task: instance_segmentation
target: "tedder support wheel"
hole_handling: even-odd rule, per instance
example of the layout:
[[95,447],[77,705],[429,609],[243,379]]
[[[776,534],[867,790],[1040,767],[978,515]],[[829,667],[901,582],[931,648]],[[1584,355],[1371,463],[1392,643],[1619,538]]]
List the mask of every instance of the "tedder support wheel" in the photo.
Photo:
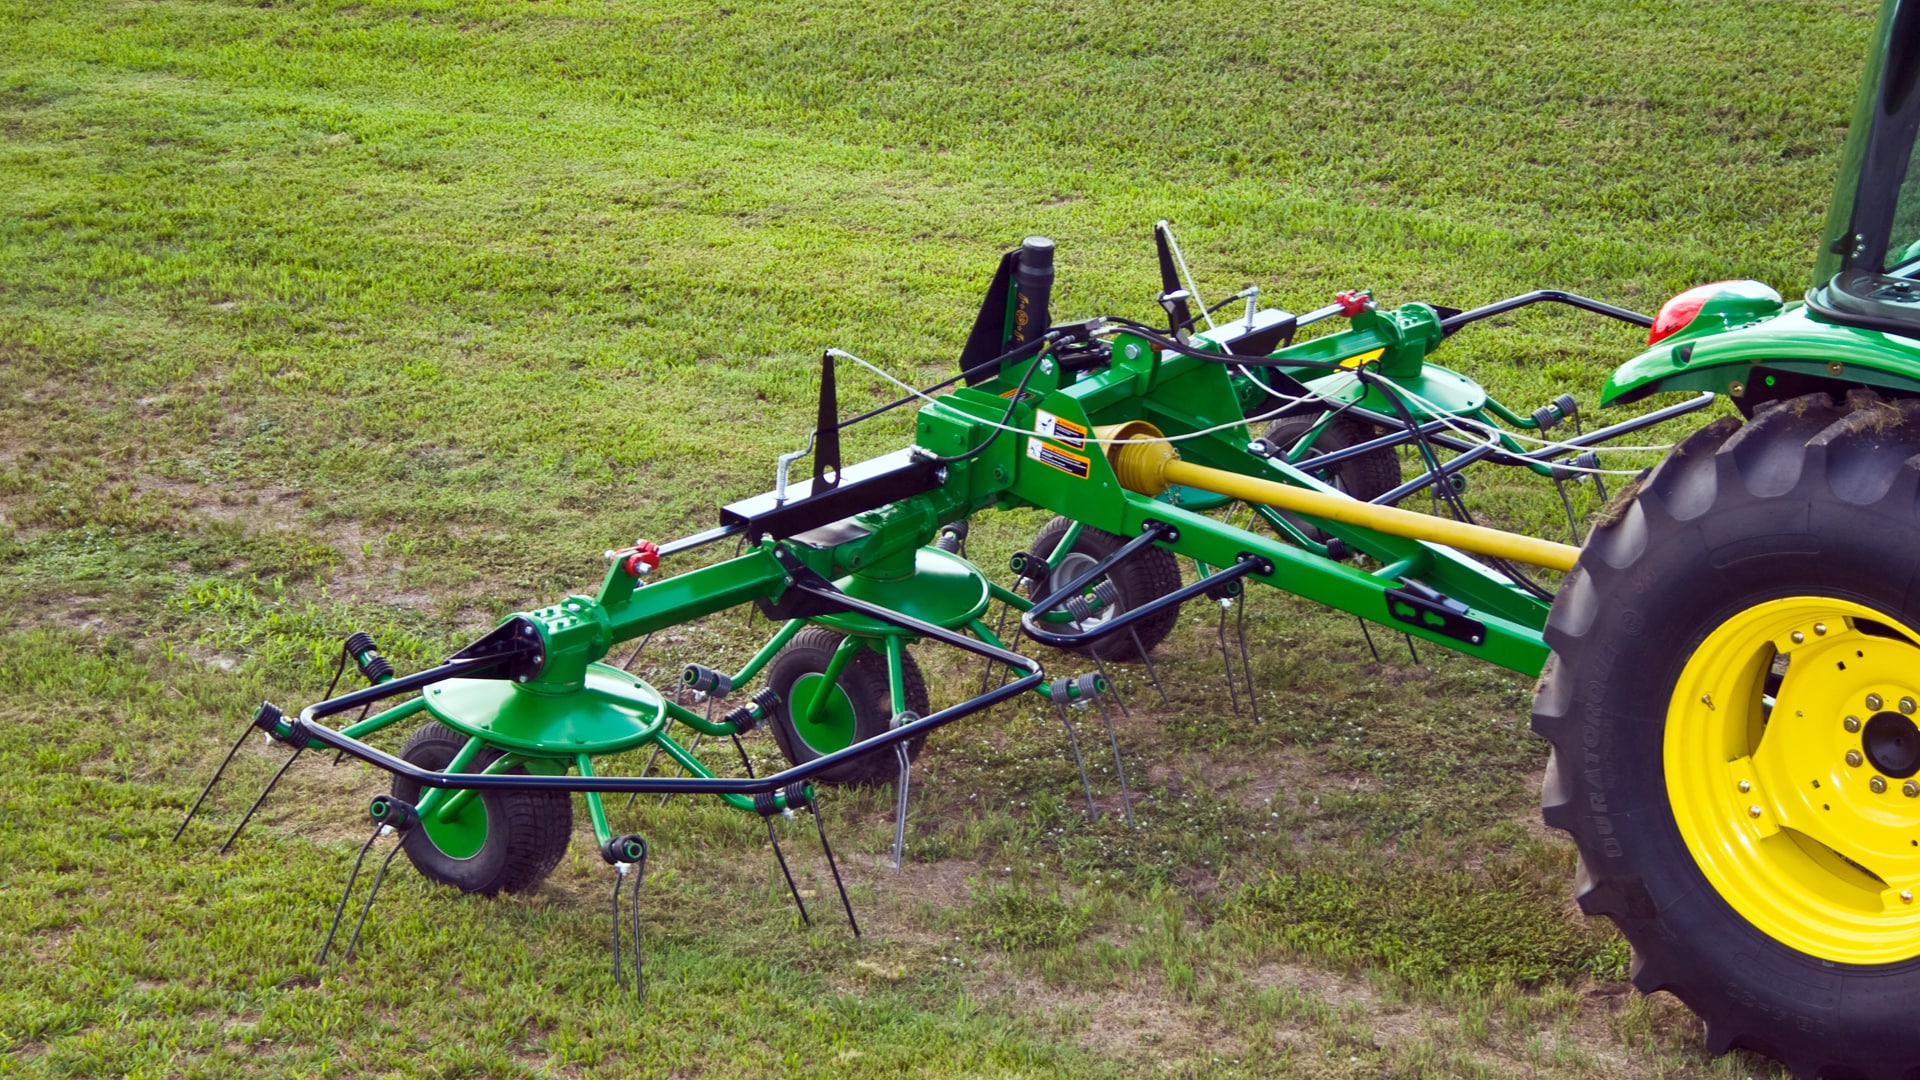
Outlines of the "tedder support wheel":
[[[864,646],[853,655],[830,688],[823,679],[844,636],[819,626],[802,629],[776,656],[767,669],[767,686],[780,697],[769,724],[780,750],[789,762],[797,766],[889,731],[894,714],[887,661],[882,654]],[[898,777],[895,752],[883,749],[819,773],[815,782],[845,785],[886,783]],[[930,712],[929,697],[922,673],[911,655],[903,652],[903,682],[908,710],[922,717]],[[925,740],[924,734],[906,742],[909,759],[916,758]],[[817,712],[812,712],[812,703],[824,691],[830,695]]]
[[[1392,448],[1382,448],[1361,454],[1314,473],[1326,482],[1361,501],[1370,501],[1395,489],[1402,483],[1402,469],[1400,459]],[[1352,447],[1379,437],[1379,433],[1369,424],[1349,416],[1339,416],[1329,423],[1312,444],[1311,453],[1297,464],[1310,470],[1311,457]],[[1270,444],[1289,451],[1312,427],[1319,417],[1302,416],[1277,419],[1266,430],[1265,439]]]
[[1544,634],[1553,652],[1535,693],[1533,728],[1553,745],[1542,796],[1545,822],[1572,834],[1579,850],[1578,901],[1586,913],[1611,917],[1635,949],[1633,981],[1642,992],[1671,991],[1704,1019],[1711,1052],[1743,1047],[1783,1061],[1799,1079],[1911,1080],[1920,1070],[1920,715],[1920,401],[1889,402],[1857,389],[1842,406],[1820,393],[1763,406],[1745,427],[1729,416],[1690,437],[1607,513],[1559,591]]
[[[427,878],[468,892],[492,896],[503,890],[514,893],[532,888],[550,874],[564,856],[572,831],[572,800],[568,793],[486,791],[477,793],[449,818],[430,807],[419,824],[406,834],[403,845],[410,861]],[[408,739],[399,755],[412,765],[435,771],[444,770],[466,744],[469,738],[437,722],[429,722]],[[416,806],[423,792],[419,784],[396,775],[391,788],[393,795]],[[492,748],[482,750],[466,771],[480,772],[501,755]],[[521,775],[527,770],[516,766],[505,771]]]
[[[1118,592],[1118,602],[1105,612],[1095,613],[1087,622],[1066,624],[1078,632],[1179,589],[1181,582],[1179,563],[1171,551],[1151,545],[1111,568],[1108,576]],[[1126,538],[1084,525],[1071,549],[1045,578],[1028,584],[1029,597],[1038,600],[1053,593],[1126,544]],[[1169,608],[1095,643],[1071,649],[1077,654],[1118,661],[1135,661],[1162,642],[1177,622],[1178,610]],[[1072,523],[1064,517],[1055,517],[1038,530],[1029,552],[1042,560],[1049,559]]]

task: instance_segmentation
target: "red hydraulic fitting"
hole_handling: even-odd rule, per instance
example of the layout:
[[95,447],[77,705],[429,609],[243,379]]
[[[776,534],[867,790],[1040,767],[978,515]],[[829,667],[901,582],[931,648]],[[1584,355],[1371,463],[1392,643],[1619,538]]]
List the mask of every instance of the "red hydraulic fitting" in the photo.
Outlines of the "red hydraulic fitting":
[[657,546],[649,540],[638,540],[625,561],[626,573],[636,578],[642,578],[658,567],[661,558]]
[[1366,310],[1371,301],[1370,294],[1364,290],[1353,290],[1336,293],[1335,302],[1340,308],[1343,316],[1351,318]]

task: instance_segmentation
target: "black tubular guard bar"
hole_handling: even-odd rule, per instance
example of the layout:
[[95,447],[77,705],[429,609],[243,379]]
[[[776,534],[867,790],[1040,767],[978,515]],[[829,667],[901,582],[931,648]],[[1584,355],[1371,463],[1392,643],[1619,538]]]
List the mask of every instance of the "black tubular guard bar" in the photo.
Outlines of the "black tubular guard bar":
[[1651,328],[1653,321],[1651,317],[1562,290],[1542,289],[1501,300],[1442,319],[1440,323],[1443,335],[1450,335],[1461,327],[1473,322],[1537,303],[1546,302],[1560,303],[1606,316],[1644,328]]
[[[1524,466],[1552,464],[1553,457],[1580,449],[1591,448],[1620,437],[1711,405],[1717,395],[1708,390],[1681,402],[1579,435],[1575,435],[1533,451],[1517,453],[1499,447],[1486,452],[1486,459],[1496,464]],[[1388,431],[1386,435],[1352,446],[1290,463],[1296,469],[1317,471],[1370,452],[1411,442],[1415,437],[1398,418],[1350,405],[1341,410],[1344,414]],[[1461,440],[1445,420],[1433,420],[1420,425],[1420,432],[1436,445],[1461,453],[1472,451],[1486,445]]]
[[[757,778],[655,777],[600,777],[451,773],[425,770],[316,722],[318,716],[345,711],[340,703],[366,693],[362,691],[308,707],[297,719],[288,719],[289,732],[282,740],[298,747],[314,741],[429,788],[668,794],[735,794],[747,796],[776,792],[855,758],[881,750],[1038,688],[1046,677],[1040,665],[1031,659],[841,593],[823,578],[809,572],[795,574],[794,587],[849,610],[896,625],[920,637],[931,639],[998,661],[1025,673],[1020,678],[953,706],[835,752],[775,774]],[[464,663],[450,675],[451,663],[408,677],[415,688],[499,662],[490,657],[486,663]],[[402,680],[396,680],[368,690],[385,690]]]
[[1036,624],[1035,618],[1048,612],[1124,559],[1156,540],[1177,538],[1177,530],[1163,522],[1149,521],[1142,533],[1053,594],[1038,601],[1021,617],[1021,630],[1034,641],[1060,648],[1071,648],[1096,642],[1162,610],[1182,604],[1196,596],[1251,573],[1269,575],[1275,570],[1271,561],[1250,553],[1242,554],[1233,565],[1138,607],[1122,612],[1086,631],[1062,634],[1043,629]]

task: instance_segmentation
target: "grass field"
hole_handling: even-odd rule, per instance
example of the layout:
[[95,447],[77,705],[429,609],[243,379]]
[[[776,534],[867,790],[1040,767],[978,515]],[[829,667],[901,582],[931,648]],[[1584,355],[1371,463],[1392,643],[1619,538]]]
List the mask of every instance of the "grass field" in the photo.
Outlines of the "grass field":
[[[1299,311],[1346,287],[1463,307],[1546,284],[1646,310],[1690,283],[1756,276],[1793,295],[1804,283],[1870,19],[1869,4],[1791,0],[1608,4],[1455,0],[897,5],[816,2],[0,0],[0,960],[0,1073],[55,1076],[1123,1075],[1149,1072],[1326,1077],[1735,1077],[1771,1075],[1756,1058],[1707,1059],[1683,1007],[1631,993],[1624,943],[1568,901],[1572,853],[1534,811],[1545,747],[1526,734],[1527,680],[1386,636],[1376,663],[1352,619],[1264,591],[1249,608],[1263,722],[1233,716],[1219,679],[1210,613],[1194,609],[1163,650],[1169,707],[1130,671],[1123,738],[1141,826],[1086,821],[1060,730],[1042,712],[1007,708],[938,733],[921,760],[907,869],[891,873],[888,791],[833,795],[827,805],[868,936],[848,938],[806,831],[788,845],[821,917],[799,930],[757,823],[704,802],[642,803],[616,820],[655,845],[645,899],[650,1001],[637,1010],[608,972],[605,869],[585,838],[538,892],[493,902],[450,894],[398,865],[354,965],[313,964],[379,774],[304,758],[233,856],[212,852],[279,757],[251,743],[212,818],[172,846],[171,830],[255,702],[315,699],[341,634],[368,629],[405,670],[435,661],[509,611],[593,587],[603,547],[707,527],[717,503],[770,488],[773,456],[805,439],[819,350],[839,345],[922,383],[948,374],[996,255],[1029,232],[1059,241],[1058,315],[1152,312],[1151,222],[1171,218],[1204,289],[1222,296],[1250,282]],[[1636,334],[1578,314],[1537,313],[1460,334],[1440,357],[1526,409],[1569,390],[1591,409],[1603,374],[1636,349]],[[687,660],[737,666],[766,632],[734,612],[656,639],[640,665],[661,681]],[[1505,525],[1564,536],[1552,489],[1490,480],[1469,495]],[[989,569],[1026,543],[1039,517],[983,518],[972,549]],[[901,446],[910,420],[893,414],[851,432],[850,459]],[[968,666],[929,655],[936,700],[963,692]],[[846,374],[846,407],[889,397],[877,378]]]

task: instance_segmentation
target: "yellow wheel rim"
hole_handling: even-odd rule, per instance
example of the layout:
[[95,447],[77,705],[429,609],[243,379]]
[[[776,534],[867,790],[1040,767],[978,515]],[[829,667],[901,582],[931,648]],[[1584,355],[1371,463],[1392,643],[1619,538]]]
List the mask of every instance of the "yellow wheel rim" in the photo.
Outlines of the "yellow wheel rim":
[[1805,954],[1844,964],[1887,964],[1920,955],[1920,718],[1920,635],[1885,614],[1845,600],[1790,596],[1747,608],[1717,626],[1687,660],[1668,710],[1663,749],[1667,793],[1681,835],[1707,880],[1737,912],[1769,937]]

